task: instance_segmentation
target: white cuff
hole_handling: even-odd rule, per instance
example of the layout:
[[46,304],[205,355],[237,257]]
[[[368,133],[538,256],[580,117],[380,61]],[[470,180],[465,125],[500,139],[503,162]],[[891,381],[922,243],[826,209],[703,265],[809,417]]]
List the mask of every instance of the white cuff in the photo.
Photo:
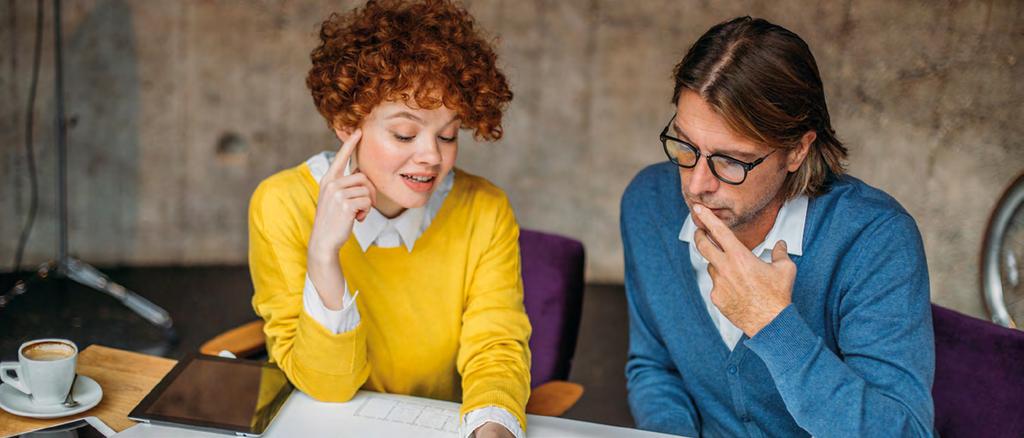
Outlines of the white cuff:
[[517,438],[524,438],[524,433],[517,418],[504,408],[493,406],[488,406],[482,408],[476,409],[467,413],[460,427],[460,437],[465,438],[474,438],[476,430],[486,423],[491,422],[497,423],[501,425],[511,432]]
[[355,301],[359,291],[350,296],[346,281],[344,286],[342,308],[338,310],[328,309],[323,303],[316,288],[307,274],[305,278],[305,283],[303,294],[304,309],[307,314],[329,331],[335,334],[347,332],[355,329],[361,320]]

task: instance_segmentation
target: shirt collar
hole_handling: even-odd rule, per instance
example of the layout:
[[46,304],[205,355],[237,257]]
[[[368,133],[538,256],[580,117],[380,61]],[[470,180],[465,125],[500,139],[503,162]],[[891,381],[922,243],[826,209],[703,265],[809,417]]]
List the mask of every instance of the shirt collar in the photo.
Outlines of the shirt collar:
[[363,222],[356,221],[353,225],[353,232],[363,251],[367,251],[370,246],[375,243],[380,235],[391,228],[397,232],[408,251],[412,252],[415,242],[422,233],[421,227],[425,213],[425,207],[408,208],[395,218],[388,218],[381,214],[376,208],[371,208]]
[[[766,235],[762,243],[751,251],[757,256],[765,250],[771,250],[779,240],[786,241],[787,251],[790,255],[801,256],[803,251],[802,244],[809,199],[806,195],[802,195],[785,202],[779,211],[773,226]],[[694,234],[697,228],[689,213],[677,238],[688,243],[692,242]]]
[[[415,243],[432,221],[444,198],[453,186],[454,170],[448,173],[431,196],[426,206],[407,209],[395,218],[387,218],[375,208],[371,208],[363,222],[357,221],[353,224],[353,234],[364,252],[377,241],[378,237],[384,232],[392,228],[398,233],[407,250],[411,253]],[[324,151],[307,160],[307,164],[314,179],[318,184],[328,169],[335,156],[334,152]],[[346,164],[344,175],[351,175],[351,161]],[[431,214],[427,214],[430,209]]]

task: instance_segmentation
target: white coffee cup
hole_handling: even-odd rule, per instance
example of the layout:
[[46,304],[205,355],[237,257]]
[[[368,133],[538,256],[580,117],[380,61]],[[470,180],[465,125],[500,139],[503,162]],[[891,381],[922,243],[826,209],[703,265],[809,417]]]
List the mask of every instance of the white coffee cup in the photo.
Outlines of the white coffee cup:
[[[49,338],[33,340],[23,343],[19,349],[19,362],[0,362],[0,381],[30,396],[33,404],[39,406],[55,405],[64,402],[74,380],[78,347],[70,340]],[[14,377],[8,374],[13,371]]]

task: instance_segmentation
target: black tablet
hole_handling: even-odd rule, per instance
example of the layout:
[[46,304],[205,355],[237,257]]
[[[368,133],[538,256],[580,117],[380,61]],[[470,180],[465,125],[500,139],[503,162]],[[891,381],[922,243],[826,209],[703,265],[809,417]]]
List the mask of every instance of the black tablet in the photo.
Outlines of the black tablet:
[[115,435],[115,431],[110,428],[97,417],[90,416],[32,431],[23,433],[15,437],[20,438],[45,438],[66,437],[89,438],[106,438]]
[[261,362],[202,355],[192,355],[180,361],[142,401],[129,413],[129,418],[134,420],[244,436],[259,436],[265,431],[294,388],[282,371],[273,364]]

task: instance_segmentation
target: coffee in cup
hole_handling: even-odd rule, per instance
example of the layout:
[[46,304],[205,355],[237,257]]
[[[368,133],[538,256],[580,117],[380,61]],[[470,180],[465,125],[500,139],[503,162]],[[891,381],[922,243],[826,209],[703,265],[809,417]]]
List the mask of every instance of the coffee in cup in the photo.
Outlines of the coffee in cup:
[[29,344],[21,349],[21,354],[28,359],[38,361],[52,361],[64,359],[73,356],[76,351],[73,346],[63,342],[49,341],[40,341]]
[[25,394],[30,396],[32,403],[38,406],[56,405],[63,402],[71,388],[74,379],[78,348],[72,341],[63,339],[40,339],[24,343],[19,349],[19,362],[0,362],[0,380]]

